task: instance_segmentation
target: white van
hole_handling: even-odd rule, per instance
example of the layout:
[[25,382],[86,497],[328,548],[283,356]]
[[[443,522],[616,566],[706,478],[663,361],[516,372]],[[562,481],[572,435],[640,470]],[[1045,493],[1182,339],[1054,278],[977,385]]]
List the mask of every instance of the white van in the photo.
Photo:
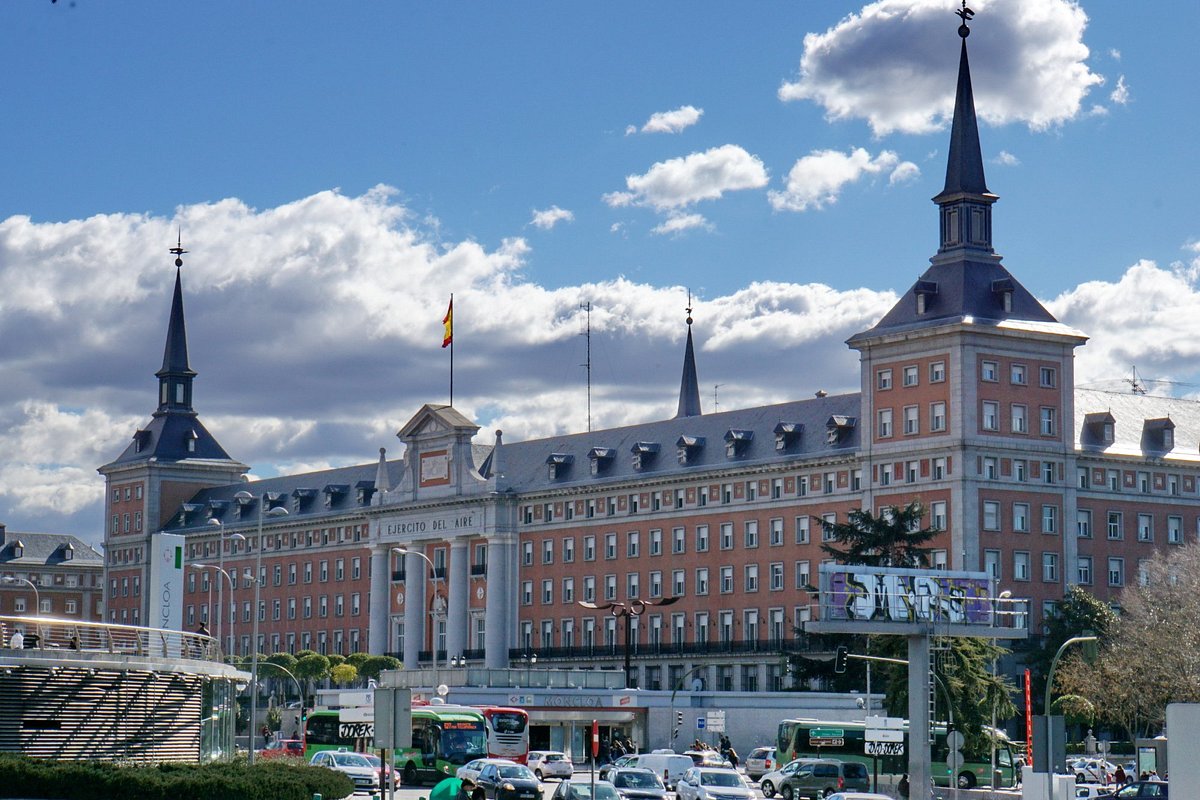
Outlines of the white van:
[[668,789],[673,791],[677,780],[687,770],[695,765],[689,756],[675,753],[671,751],[663,752],[656,751],[651,753],[641,754],[636,757],[636,761],[627,766],[649,769],[654,772],[661,778]]

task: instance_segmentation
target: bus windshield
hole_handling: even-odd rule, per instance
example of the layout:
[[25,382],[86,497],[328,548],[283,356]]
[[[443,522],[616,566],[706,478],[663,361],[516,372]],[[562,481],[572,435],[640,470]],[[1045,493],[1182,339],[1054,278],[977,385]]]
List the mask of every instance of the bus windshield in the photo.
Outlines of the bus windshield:
[[489,715],[494,730],[498,733],[514,733],[518,734],[524,732],[527,722],[527,716],[524,712],[506,711],[495,711]]
[[472,759],[487,756],[487,737],[483,722],[474,720],[460,721],[442,721],[440,728],[440,750],[445,760],[452,764],[461,765]]

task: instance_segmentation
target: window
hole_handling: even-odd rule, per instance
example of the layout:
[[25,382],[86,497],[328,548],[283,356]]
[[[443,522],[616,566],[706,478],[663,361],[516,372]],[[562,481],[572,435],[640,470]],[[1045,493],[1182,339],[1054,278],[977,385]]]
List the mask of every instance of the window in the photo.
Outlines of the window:
[[1120,479],[1118,470],[1107,470],[1106,481],[1109,491],[1120,491]]
[[531,566],[533,563],[533,541],[526,541],[522,543],[522,564],[525,566]]
[[774,562],[769,565],[769,578],[771,591],[780,591],[784,589],[784,566],[783,562]]
[[947,569],[947,551],[943,549],[936,549],[932,551],[930,560],[932,569],[941,570]]
[[826,472],[823,476],[823,492],[826,494],[832,494],[836,488],[836,473],[832,472]]
[[988,382],[998,382],[998,363],[995,361],[981,361],[981,380]]
[[877,388],[880,390],[888,390],[892,388],[892,369],[884,369],[877,372]]
[[627,557],[631,558],[635,558],[639,557],[640,545],[640,532],[636,531],[632,531],[627,534]]
[[810,570],[810,561],[795,561],[795,585],[796,589],[802,590],[811,585]]
[[795,544],[808,544],[810,541],[810,518],[807,516],[797,516],[795,519]]
[[998,580],[1001,578],[1001,551],[993,549],[984,550],[984,559],[985,571],[989,576]]
[[857,491],[862,491],[862,486],[863,470],[860,468],[852,470],[851,477],[852,490]]
[[1014,385],[1026,385],[1027,381],[1027,370],[1025,365],[1017,364],[1012,364],[1010,370],[1010,382]]
[[1013,554],[1014,561],[1013,580],[1018,581],[1030,581],[1029,571],[1030,567],[1030,554],[1026,551],[1018,551]]
[[[562,540],[563,563],[573,563],[575,559],[575,542],[574,537],[567,537]],[[476,563],[486,566],[486,546],[484,545],[482,556],[477,552],[476,559]]]
[[1138,541],[1149,542],[1153,540],[1153,515],[1140,513],[1137,516],[1137,535]]
[[553,604],[553,579],[543,579],[541,583],[541,603],[544,605],[548,605]]
[[1052,407],[1042,407],[1040,410],[1040,433],[1045,436],[1052,436],[1056,435],[1056,409]]
[[1077,582],[1082,585],[1091,585],[1093,581],[1093,559],[1089,556],[1082,556],[1077,559]]
[[947,459],[944,457],[939,457],[932,460],[932,478],[935,480],[943,480],[947,473]]
[[1039,368],[1039,382],[1041,387],[1048,388],[1056,388],[1056,371],[1054,367],[1048,367],[1044,366]]
[[1026,482],[1028,479],[1028,462],[1023,459],[1014,459],[1013,464],[1013,472],[1014,480],[1021,482]]
[[617,535],[614,531],[609,533],[605,534],[605,560],[614,560],[617,556]]
[[904,434],[910,435],[919,433],[919,406],[907,406],[903,408],[904,430]]
[[892,421],[893,413],[892,409],[881,409],[878,413],[878,434],[879,438],[887,438],[892,436]]
[[605,599],[610,601],[616,599],[617,580],[616,575],[609,574],[604,577],[604,587]]
[[696,552],[707,552],[709,549],[709,525],[698,525],[696,529]]
[[1124,558],[1108,558],[1108,584],[1115,587],[1124,585]]
[[1044,461],[1041,463],[1042,477],[1042,481],[1047,484],[1053,484],[1056,482],[1057,472],[1057,466],[1056,462]]
[[685,570],[682,569],[672,570],[672,592],[673,596],[680,597],[684,596],[685,590]]
[[596,598],[596,580],[594,576],[585,576],[583,579],[583,600],[590,602],[594,602]]
[[946,530],[947,520],[947,505],[945,501],[931,502],[930,509],[931,528],[935,530],[942,531]]
[[758,592],[759,569],[758,564],[749,564],[744,566],[744,592]]
[[982,404],[982,416],[981,425],[983,430],[993,431],[998,430],[998,416],[999,406],[997,402],[991,401],[984,401]]
[[1058,507],[1054,505],[1042,505],[1042,533],[1052,534],[1057,532],[1057,525]]
[[1107,517],[1107,535],[1109,540],[1118,540],[1123,538],[1123,516],[1122,512],[1116,511],[1109,511]]
[[686,540],[685,528],[681,527],[677,527],[672,530],[672,554],[681,554],[685,552],[686,548]]
[[747,481],[745,488],[745,498],[747,502],[757,500],[757,492],[758,486],[757,481]]
[[658,556],[662,554],[662,529],[655,529],[650,531],[650,556]]
[[1056,553],[1044,552],[1042,555],[1042,582],[1053,583],[1058,583],[1058,556]]
[[1092,512],[1087,509],[1077,509],[1077,535],[1081,538],[1092,538]]
[[596,537],[593,535],[584,536],[584,560],[589,562],[596,560]]
[[1077,470],[1077,485],[1079,489],[1086,489],[1090,488],[1090,469],[1086,467],[1079,467]]
[[784,545],[784,522],[783,518],[774,518],[769,521],[769,526],[770,546],[775,547]]
[[836,513],[830,513],[822,514],[822,541],[828,542],[834,540],[834,528],[837,524],[836,517]]
[[1013,503],[1013,530],[1019,532],[1029,532],[1029,505],[1026,503]]
[[939,401],[931,404],[930,409],[930,427],[932,431],[942,431],[946,430],[946,406],[945,402]]
[[1015,434],[1023,434],[1028,433],[1027,414],[1027,409],[1025,405],[1017,404],[1011,405],[1011,432]]
[[886,486],[891,485],[894,474],[894,466],[891,462],[886,464],[880,465],[879,472],[879,484],[882,486]]
[[983,528],[986,530],[999,530],[1000,526],[1000,504],[996,501],[984,501],[983,506]]
[[1167,516],[1167,541],[1171,544],[1182,544],[1182,528],[1183,522],[1182,517],[1176,516]]
[[547,539],[542,541],[542,564],[553,564],[554,560],[554,543],[552,539]]
[[910,386],[916,386],[918,383],[918,367],[915,365],[911,365],[903,367],[903,385],[907,387]]
[[998,477],[998,459],[995,457],[984,457],[982,464],[982,474],[984,478],[993,480]]
[[695,593],[698,595],[707,595],[709,590],[709,573],[708,568],[697,568],[695,572]]
[[931,383],[943,382],[945,379],[945,362],[940,361],[930,363],[929,368],[929,379]]
[[1149,473],[1145,472],[1138,472],[1137,477],[1138,491],[1142,493],[1150,493],[1151,489],[1151,485]]
[[797,494],[798,497],[808,496],[809,480],[808,476],[799,476],[796,478]]
[[626,597],[631,599],[640,597],[640,573],[627,573]]
[[744,528],[744,540],[746,548],[758,548],[758,520],[745,521]]
[[920,462],[915,460],[906,462],[905,467],[905,479],[906,483],[915,483],[919,477],[919,468]]
[[521,582],[521,604],[525,606],[532,605],[533,583],[529,580]]

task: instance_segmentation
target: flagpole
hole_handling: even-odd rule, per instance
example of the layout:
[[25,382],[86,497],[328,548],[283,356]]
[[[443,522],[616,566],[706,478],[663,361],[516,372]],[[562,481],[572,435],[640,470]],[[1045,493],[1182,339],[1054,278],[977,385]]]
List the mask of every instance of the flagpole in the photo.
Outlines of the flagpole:
[[453,329],[453,293],[450,294],[450,323],[451,327],[450,346],[450,370],[449,393],[449,405],[453,407],[453,397],[454,385],[453,381],[454,369],[454,352]]

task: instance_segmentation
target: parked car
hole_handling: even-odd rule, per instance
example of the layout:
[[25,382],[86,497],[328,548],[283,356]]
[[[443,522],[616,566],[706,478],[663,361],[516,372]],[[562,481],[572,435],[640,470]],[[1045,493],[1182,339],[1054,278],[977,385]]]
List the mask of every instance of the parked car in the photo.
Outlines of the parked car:
[[485,765],[474,780],[474,786],[470,793],[471,800],[541,800],[543,791],[541,783],[526,765],[511,763],[490,763]]
[[1110,796],[1117,800],[1141,800],[1149,798],[1161,799],[1169,797],[1168,790],[1168,783],[1160,781],[1137,781],[1121,787]]
[[274,741],[266,748],[258,752],[258,756],[264,758],[276,758],[289,756],[303,758],[304,754],[304,744],[302,740],[298,739],[283,739]]
[[782,767],[762,776],[759,783],[760,790],[767,799],[774,796],[786,778],[792,774],[803,764],[810,763],[819,759],[807,758],[799,758],[791,761]]
[[746,783],[741,774],[731,768],[693,767],[686,771],[676,784],[675,791],[677,800],[753,800],[755,794]]
[[718,752],[711,750],[687,750],[683,755],[689,756],[692,760],[694,766],[721,768],[732,768],[732,763]]
[[348,776],[354,783],[355,791],[374,792],[378,789],[378,774],[373,766],[364,754],[354,752],[325,750],[315,753],[310,760],[310,764],[327,768],[342,772]]
[[663,751],[656,751],[635,756],[629,761],[628,766],[647,769],[661,777],[667,789],[675,791],[677,782],[686,771],[694,766],[693,760],[684,754],[678,754],[669,750]]
[[527,765],[539,779],[543,780],[548,777],[569,778],[573,776],[573,763],[565,753],[558,751],[529,751]]
[[825,798],[836,792],[855,791],[867,792],[870,788],[870,781],[866,766],[858,762],[845,762],[828,759],[822,759],[803,764],[779,786],[779,792],[783,800],[795,800],[795,798]]
[[829,796],[828,800],[892,800],[891,796],[870,792],[838,792]]
[[759,747],[752,750],[744,762],[745,773],[748,778],[755,781],[760,780],[763,775],[778,768],[775,747]]
[[657,773],[645,768],[618,768],[610,771],[609,780],[622,800],[665,800],[667,793],[667,788]]
[[395,771],[388,765],[383,764],[381,759],[378,755],[367,753],[363,753],[368,760],[375,767],[380,786],[387,786],[386,781],[382,778],[385,774],[390,777],[395,787],[399,788],[401,785],[401,778],[399,772]]
[[639,756],[636,754],[628,754],[619,757],[613,761],[609,763],[601,765],[598,772],[598,778],[601,780],[607,780],[607,775],[612,768],[634,766]]
[[1077,783],[1095,783],[1104,784],[1116,770],[1116,765],[1105,760],[1093,758],[1077,758],[1070,763],[1070,769],[1074,772]]
[[469,761],[457,769],[455,775],[460,780],[469,787],[474,785],[475,780],[486,765],[494,763],[497,764],[513,764],[514,762],[508,759],[494,758],[480,758]]
[[1095,798],[1108,798],[1117,787],[1110,785],[1105,785],[1093,783],[1088,783],[1076,784],[1075,795],[1076,800],[1092,800]]
[[594,785],[595,790],[593,796],[592,785],[589,781],[577,780],[563,780],[559,784],[552,796],[552,800],[620,800],[615,787],[607,781],[597,781]]

